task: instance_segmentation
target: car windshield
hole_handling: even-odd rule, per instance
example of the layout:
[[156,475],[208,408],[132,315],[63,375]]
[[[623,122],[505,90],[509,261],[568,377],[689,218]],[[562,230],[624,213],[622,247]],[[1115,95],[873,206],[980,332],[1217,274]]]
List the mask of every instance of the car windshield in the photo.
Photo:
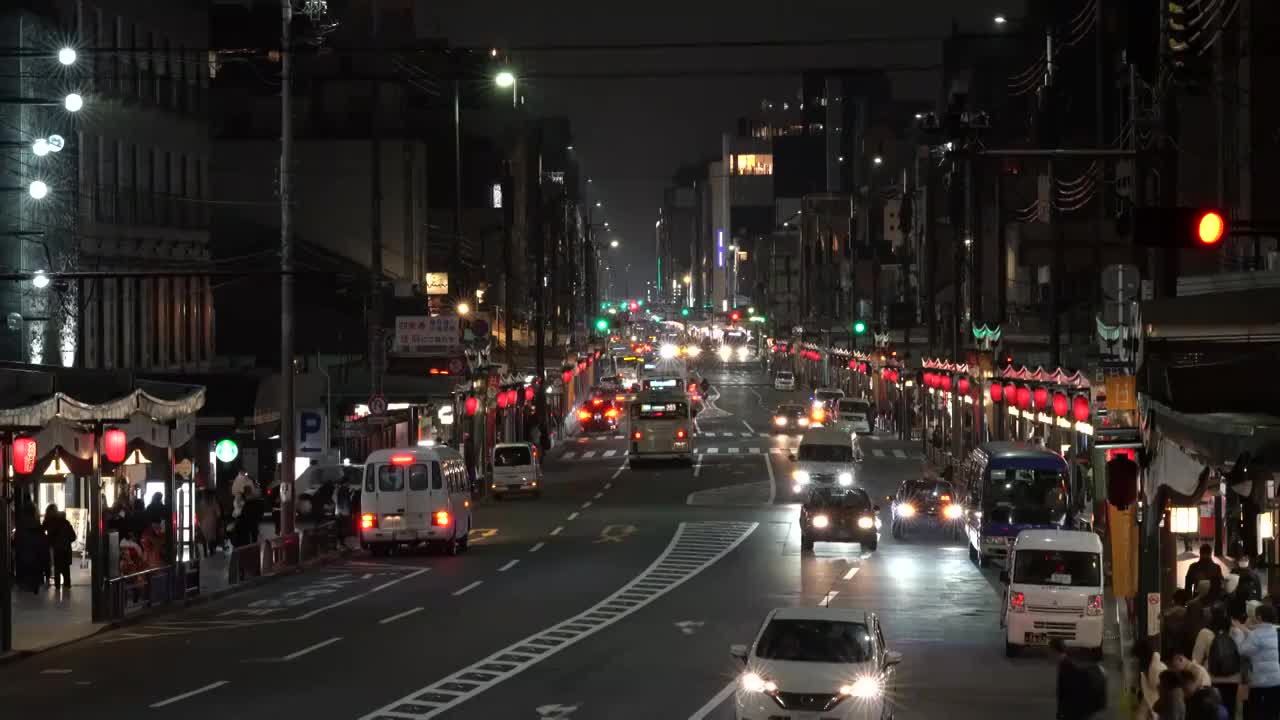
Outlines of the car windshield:
[[843,395],[842,393],[834,391],[818,391],[815,395],[815,399],[824,403],[828,403],[840,399]]
[[810,443],[801,443],[796,456],[799,461],[820,462],[851,462],[853,457],[852,445],[833,445]]
[[839,404],[839,411],[843,414],[867,414],[870,410],[870,405],[866,401],[858,400],[842,400]]
[[809,504],[833,507],[840,507],[857,510],[867,510],[871,508],[870,496],[864,491],[860,489],[845,490],[828,488],[821,488],[813,491],[809,498]]
[[916,480],[906,483],[904,489],[904,496],[920,499],[941,499],[945,497],[951,499],[956,497],[954,489],[950,483],[943,481]]
[[802,405],[790,404],[785,405],[780,405],[777,410],[777,414],[781,416],[793,416],[806,415],[808,411],[806,407]]
[[988,510],[986,521],[999,524],[1033,524],[1055,522],[1066,512],[1068,502],[1065,474],[1055,470],[1016,468],[990,469],[990,481],[984,502]]
[[1096,587],[1101,585],[1101,561],[1098,553],[1086,552],[1029,550],[1018,550],[1015,554],[1012,578],[1013,583],[1046,585],[1081,586]]
[[505,446],[494,449],[494,466],[499,467],[523,466],[532,464],[531,454],[530,449],[526,446]]
[[775,619],[767,626],[756,647],[756,655],[762,659],[798,662],[840,663],[847,664],[868,662],[873,659],[874,653],[871,635],[866,625],[861,623],[819,620]]
[[781,380],[790,380],[794,377],[793,373],[788,371],[778,372],[777,378]]

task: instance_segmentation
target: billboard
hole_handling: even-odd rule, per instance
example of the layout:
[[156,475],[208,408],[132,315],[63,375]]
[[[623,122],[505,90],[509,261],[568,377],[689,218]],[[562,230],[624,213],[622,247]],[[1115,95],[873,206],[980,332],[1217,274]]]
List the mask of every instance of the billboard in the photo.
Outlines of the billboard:
[[448,357],[461,355],[461,334],[458,316],[396,316],[395,332],[390,353],[404,357]]

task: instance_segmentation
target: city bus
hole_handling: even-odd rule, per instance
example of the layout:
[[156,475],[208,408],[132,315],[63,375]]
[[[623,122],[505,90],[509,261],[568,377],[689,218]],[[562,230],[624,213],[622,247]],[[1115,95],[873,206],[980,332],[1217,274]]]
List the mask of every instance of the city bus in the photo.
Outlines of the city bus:
[[694,448],[693,411],[688,396],[681,389],[675,392],[641,392],[630,407],[628,431],[629,445],[628,454],[633,463],[642,459],[674,459],[692,463]]
[[982,568],[993,558],[1005,560],[1020,531],[1028,529],[1071,529],[1070,468],[1063,456],[1041,447],[1019,442],[990,442],[975,448],[962,465],[959,485],[964,488],[965,531],[971,560]]

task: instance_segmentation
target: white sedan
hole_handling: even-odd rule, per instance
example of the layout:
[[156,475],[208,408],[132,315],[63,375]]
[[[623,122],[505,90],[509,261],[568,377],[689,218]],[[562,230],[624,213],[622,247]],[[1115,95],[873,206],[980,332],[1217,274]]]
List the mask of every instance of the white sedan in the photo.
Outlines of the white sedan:
[[795,375],[790,371],[779,371],[774,379],[774,389],[780,391],[794,391],[796,387]]
[[841,720],[882,720],[893,716],[894,673],[903,656],[887,649],[877,615],[862,610],[822,607],[775,608],[766,618],[753,646],[733,645],[730,654],[745,665],[734,696],[737,720],[758,720],[779,716]]

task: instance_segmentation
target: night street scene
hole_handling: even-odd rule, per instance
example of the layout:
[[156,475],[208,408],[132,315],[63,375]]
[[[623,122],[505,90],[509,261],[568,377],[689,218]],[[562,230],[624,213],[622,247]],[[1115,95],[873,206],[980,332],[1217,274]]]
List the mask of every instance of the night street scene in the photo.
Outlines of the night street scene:
[[837,2],[290,0],[5,0],[0,6],[0,719],[93,720],[1280,720],[1280,99],[1280,0],[841,0]]

